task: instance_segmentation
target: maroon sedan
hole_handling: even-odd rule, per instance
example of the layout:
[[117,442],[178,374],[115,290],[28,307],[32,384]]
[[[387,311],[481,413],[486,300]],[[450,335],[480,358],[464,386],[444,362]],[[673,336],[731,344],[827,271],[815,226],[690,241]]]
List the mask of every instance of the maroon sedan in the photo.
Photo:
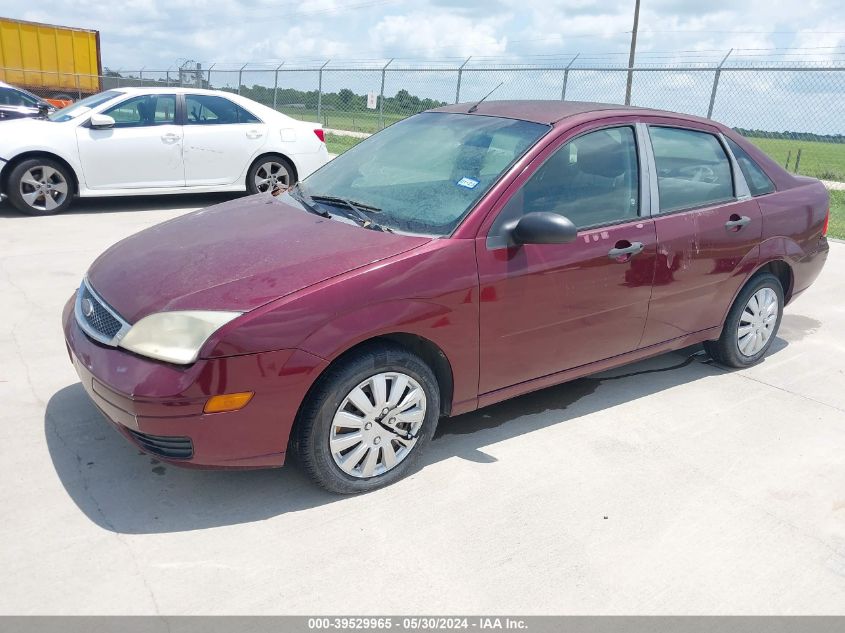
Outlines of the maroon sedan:
[[117,243],[96,260],[64,312],[64,330],[71,358],[89,395],[116,428],[144,451],[176,464],[198,467],[247,468],[280,466],[291,451],[320,485],[340,493],[365,491],[393,482],[408,472],[431,439],[439,418],[466,412],[537,389],[700,342],[722,364],[740,368],[759,361],[774,340],[785,304],[812,284],[827,257],[828,194],[817,180],[791,175],[730,129],[708,120],[653,110],[574,102],[501,102],[450,106],[411,117],[369,138],[279,197],[260,194],[179,217]]

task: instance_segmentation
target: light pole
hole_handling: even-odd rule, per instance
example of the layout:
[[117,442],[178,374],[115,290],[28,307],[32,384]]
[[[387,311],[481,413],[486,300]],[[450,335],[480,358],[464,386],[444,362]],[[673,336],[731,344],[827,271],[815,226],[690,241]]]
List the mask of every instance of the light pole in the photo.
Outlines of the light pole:
[[635,0],[635,7],[634,18],[629,57],[627,78],[625,100],[625,105],[630,105],[631,98],[633,71],[635,60],[635,56],[637,36],[640,5],[640,0]]

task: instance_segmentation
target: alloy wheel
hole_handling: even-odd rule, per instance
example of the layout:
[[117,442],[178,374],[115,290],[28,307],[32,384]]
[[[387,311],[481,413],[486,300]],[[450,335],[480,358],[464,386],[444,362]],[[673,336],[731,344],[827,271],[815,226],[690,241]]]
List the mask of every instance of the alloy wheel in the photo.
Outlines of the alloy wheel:
[[268,161],[263,163],[257,168],[254,180],[256,188],[259,192],[273,191],[278,186],[289,186],[289,174],[286,167],[281,163],[277,161]]
[[66,200],[69,190],[68,184],[64,176],[57,170],[49,166],[42,165],[33,167],[26,171],[20,180],[19,189],[22,198],[31,208],[42,211],[51,211],[57,208]]
[[335,413],[330,430],[329,447],[335,464],[347,474],[357,478],[367,478],[381,475],[393,469],[407,457],[417,443],[417,435],[426,417],[426,397],[423,389],[417,381],[406,374],[398,372],[384,372],[366,379],[349,392]]

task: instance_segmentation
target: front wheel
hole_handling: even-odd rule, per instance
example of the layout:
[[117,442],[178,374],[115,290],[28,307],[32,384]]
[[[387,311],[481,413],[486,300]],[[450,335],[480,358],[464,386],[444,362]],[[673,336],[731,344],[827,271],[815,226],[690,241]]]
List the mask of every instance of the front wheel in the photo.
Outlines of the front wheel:
[[246,181],[246,187],[249,194],[270,192],[279,187],[286,188],[295,184],[296,180],[293,167],[287,159],[280,155],[273,155],[261,156],[253,163],[248,171]]
[[778,278],[769,273],[763,273],[752,278],[738,295],[726,319],[721,336],[717,341],[707,341],[705,347],[710,355],[721,364],[737,368],[747,367],[756,363],[765,355],[774,340],[782,318],[784,302],[783,288]]
[[384,344],[362,349],[341,360],[323,375],[302,407],[291,446],[308,473],[319,485],[332,492],[343,494],[366,492],[392,483],[407,474],[432,437],[440,412],[439,388],[432,371],[421,358],[399,347]]
[[59,213],[67,209],[71,202],[73,191],[72,180],[68,171],[62,164],[48,158],[37,158],[23,161],[12,170],[8,183],[8,196],[11,203],[21,212],[30,215],[51,215]]

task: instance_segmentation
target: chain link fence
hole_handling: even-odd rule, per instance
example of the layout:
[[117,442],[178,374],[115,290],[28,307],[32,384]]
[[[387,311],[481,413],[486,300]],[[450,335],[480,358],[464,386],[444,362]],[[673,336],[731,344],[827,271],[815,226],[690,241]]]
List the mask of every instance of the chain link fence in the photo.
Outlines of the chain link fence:
[[15,69],[0,69],[0,80],[24,87],[44,97],[77,99],[101,90],[125,87],[160,86],[191,86],[224,90],[243,95],[297,119],[316,122],[342,133],[373,133],[401,119],[430,108],[461,101],[477,101],[495,88],[490,99],[555,99],[625,103],[627,73],[632,73],[631,104],[711,117],[739,130],[791,171],[845,183],[845,66],[820,63],[747,63],[723,59],[720,64],[642,65],[629,69],[623,66],[578,65],[577,57],[562,65],[543,65],[474,63],[472,58],[458,62],[410,62],[406,60],[385,60],[355,63],[323,61],[258,64],[192,64],[165,70],[108,70],[104,76],[70,75]]

